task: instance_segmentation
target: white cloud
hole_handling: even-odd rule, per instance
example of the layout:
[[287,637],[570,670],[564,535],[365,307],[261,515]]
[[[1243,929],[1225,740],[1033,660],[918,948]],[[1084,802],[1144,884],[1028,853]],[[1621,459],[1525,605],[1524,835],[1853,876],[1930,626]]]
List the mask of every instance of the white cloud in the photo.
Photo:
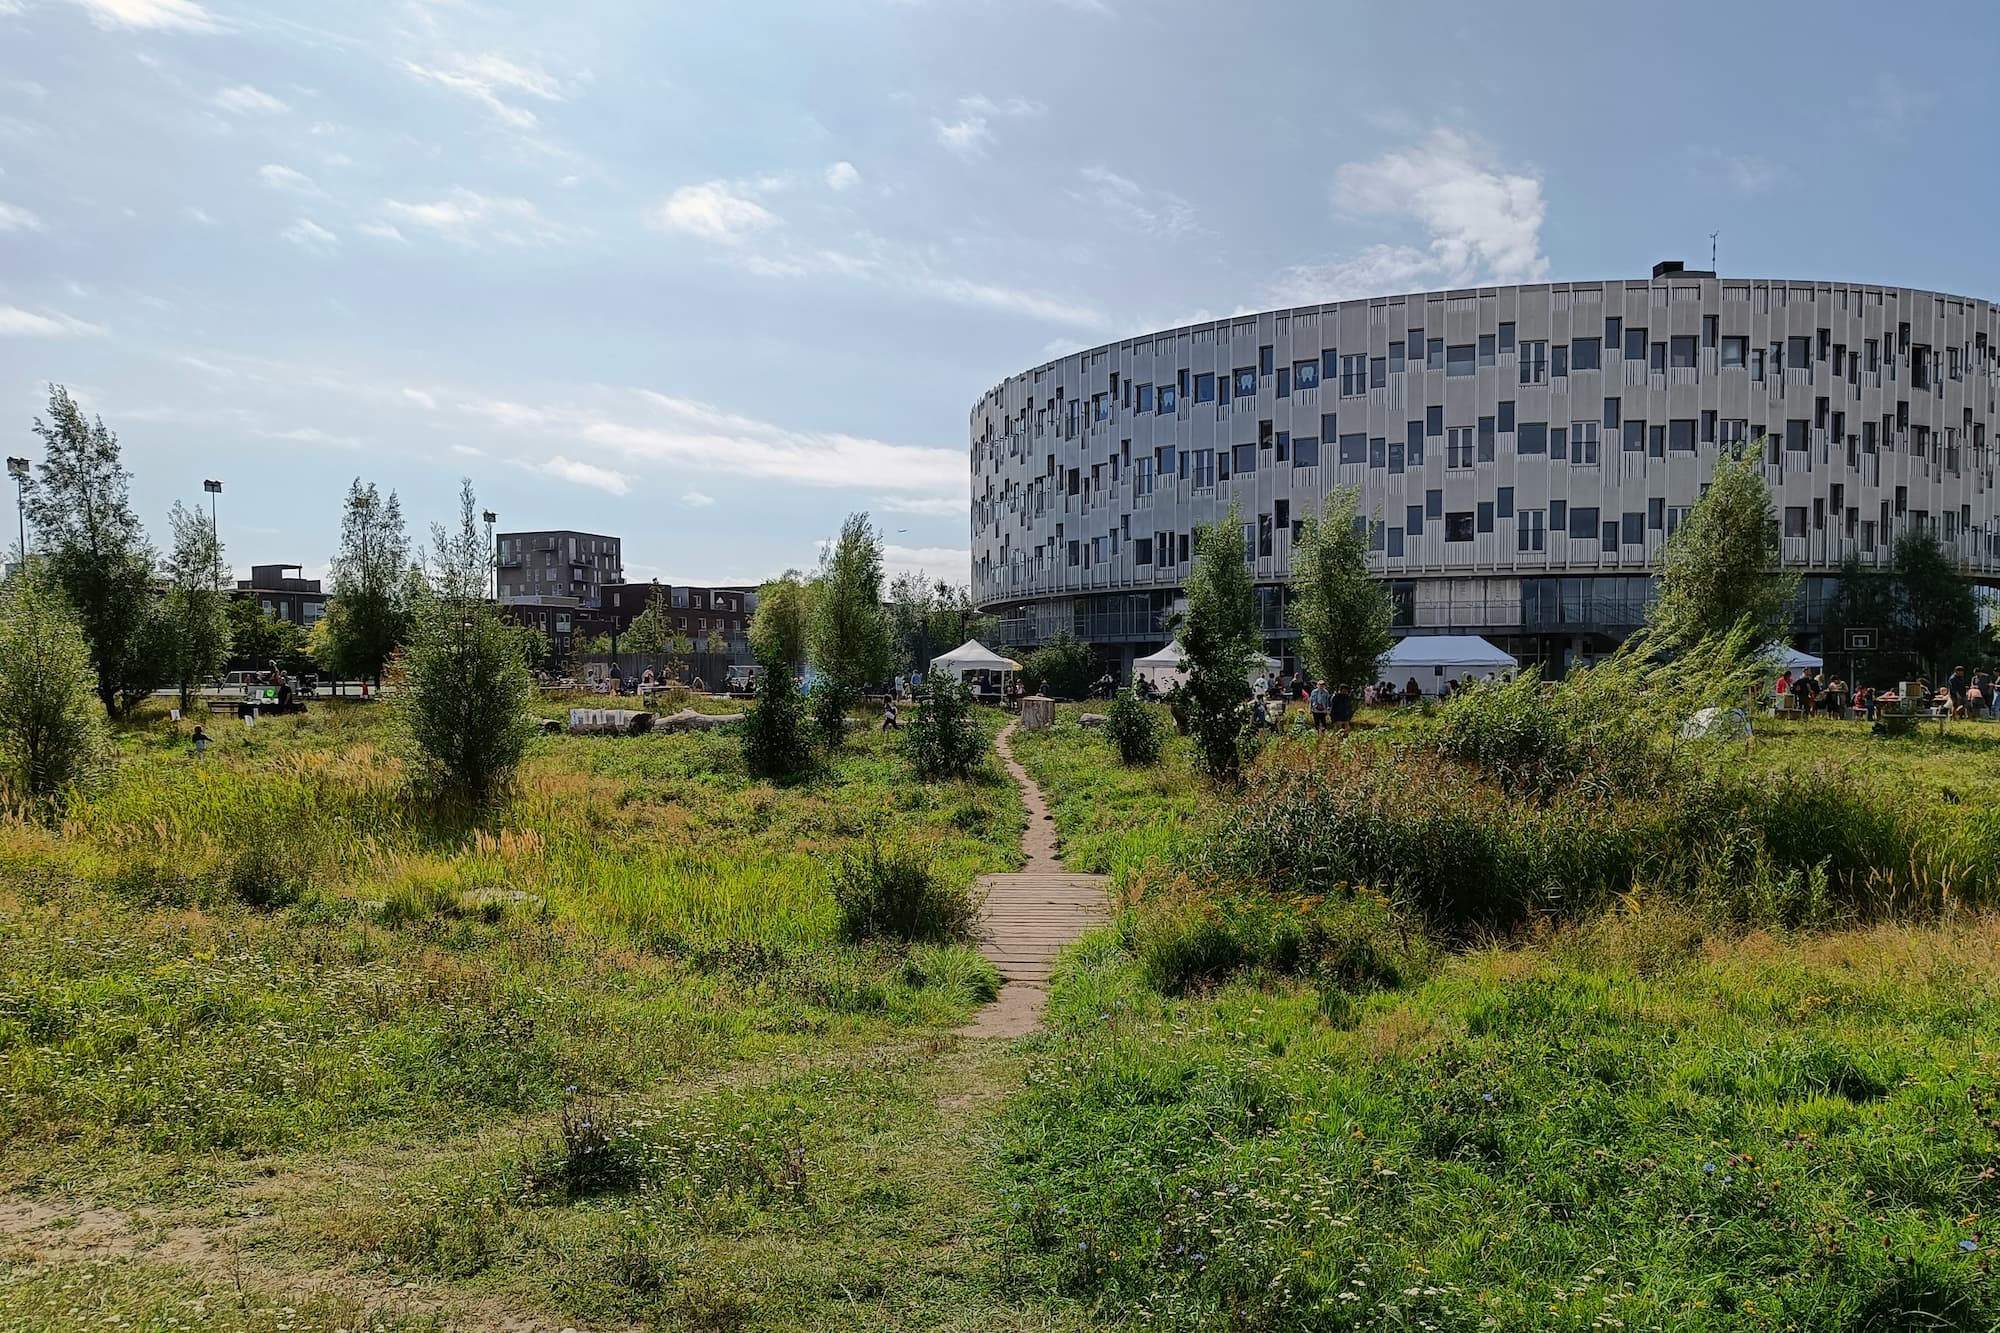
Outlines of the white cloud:
[[1150,190],[1104,166],[1083,168],[1081,175],[1091,189],[1071,192],[1071,197],[1095,208],[1114,223],[1146,234],[1173,237],[1197,231],[1194,209],[1186,200],[1171,192]]
[[94,23],[103,28],[152,29],[203,31],[213,30],[216,26],[213,16],[194,0],[72,0],[89,13]]
[[629,492],[629,478],[624,474],[590,463],[572,460],[560,454],[540,464],[528,465],[529,470],[620,496]]
[[0,233],[12,231],[42,230],[42,224],[37,215],[25,208],[0,201]]
[[525,199],[487,196],[462,188],[455,188],[443,199],[430,202],[383,201],[382,210],[396,221],[427,230],[460,244],[476,245],[485,240],[508,245],[548,244],[574,236],[574,229],[545,218],[534,204]]
[[375,238],[407,244],[407,239],[398,228],[388,223],[376,222],[369,222],[358,225],[357,230],[361,233]]
[[1041,116],[1046,109],[1042,104],[1018,97],[998,102],[979,94],[960,98],[956,104],[957,118],[950,120],[933,116],[931,123],[934,135],[942,146],[962,157],[971,158],[982,156],[994,139],[991,123],[994,118],[1029,118]]
[[1710,147],[1690,148],[1692,163],[1690,174],[1698,181],[1708,185],[1721,180],[1744,194],[1758,193],[1783,181],[1790,174],[1785,167],[1760,156],[1748,154],[1732,154]]
[[711,181],[704,184],[682,187],[649,214],[650,224],[659,229],[678,231],[720,244],[737,245],[753,234],[767,230],[779,224],[778,217],[749,197],[743,186],[723,181]]
[[276,97],[249,84],[243,84],[222,89],[214,95],[213,102],[217,107],[234,114],[278,114],[289,110],[288,104]]
[[902,513],[941,517],[970,517],[969,499],[963,494],[934,496],[886,497],[878,500],[878,507],[887,512]]
[[293,168],[278,164],[265,164],[259,168],[258,175],[265,188],[311,197],[323,197],[323,192],[311,178]]
[[338,249],[340,243],[337,235],[308,218],[301,217],[280,233],[282,237],[303,249],[315,254],[328,255]]
[[1414,247],[1377,244],[1352,257],[1323,263],[1295,265],[1282,271],[1268,287],[1271,303],[1282,305],[1329,303],[1362,297],[1423,288],[1438,283],[1439,274],[1433,255]]
[[215,218],[205,210],[195,206],[187,206],[182,209],[182,213],[187,219],[200,225],[215,225]]
[[840,161],[829,166],[825,172],[825,180],[828,187],[837,192],[846,190],[860,183],[862,178],[858,170],[850,161]]
[[474,446],[459,443],[451,445],[451,451],[456,454],[472,457],[484,457],[484,451]]
[[837,432],[800,430],[737,415],[703,402],[653,392],[603,390],[587,402],[546,406],[507,400],[475,400],[460,404],[461,410],[494,425],[573,450],[587,445],[594,456],[615,455],[638,467],[669,466],[802,486],[936,494],[967,485],[963,449],[894,444]]
[[901,573],[926,574],[956,584],[967,582],[970,574],[971,554],[970,549],[941,547],[914,547],[885,542],[883,549],[884,574],[891,579]]
[[420,389],[406,387],[402,391],[402,397],[428,410],[436,411],[437,407],[436,398],[431,394]]
[[323,445],[351,449],[360,447],[361,441],[355,437],[336,435],[317,427],[299,427],[283,430],[262,430],[257,433],[267,438],[280,441]]
[[[1367,162],[1345,164],[1337,173],[1333,194],[1336,209],[1355,217],[1401,217],[1415,220],[1428,234],[1429,275],[1439,286],[1467,285],[1481,278],[1510,283],[1545,278],[1550,263],[1540,252],[1539,230],[1546,216],[1539,177],[1505,171],[1496,165],[1487,149],[1466,135],[1440,128],[1420,144]],[[1399,263],[1409,247],[1394,247]]]
[[474,100],[511,128],[526,130],[536,127],[539,122],[534,112],[506,99],[525,95],[548,103],[565,101],[565,91],[557,79],[538,66],[521,64],[497,54],[453,54],[440,65],[427,66],[405,61],[404,68],[418,79],[431,82]]
[[681,500],[684,505],[691,508],[703,508],[713,506],[716,502],[713,497],[697,490],[690,490],[682,495]]
[[1047,321],[1087,328],[1101,328],[1107,323],[1105,315],[1090,306],[1037,292],[947,275],[917,274],[911,280],[918,291],[952,303],[1016,313]]
[[101,327],[60,313],[38,314],[12,306],[0,305],[0,336],[57,338],[101,335],[104,331]]

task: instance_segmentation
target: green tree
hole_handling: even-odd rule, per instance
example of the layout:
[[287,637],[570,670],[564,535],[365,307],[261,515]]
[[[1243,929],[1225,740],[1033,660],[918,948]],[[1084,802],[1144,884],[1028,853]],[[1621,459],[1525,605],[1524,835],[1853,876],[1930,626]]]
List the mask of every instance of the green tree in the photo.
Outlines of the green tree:
[[980,761],[986,750],[986,736],[973,715],[974,703],[962,678],[939,674],[927,680],[925,696],[905,732],[902,747],[918,776],[926,778],[958,778],[968,774]]
[[1901,621],[1909,647],[1935,680],[1948,674],[1958,659],[1978,651],[1979,625],[1978,609],[1972,585],[1935,535],[1926,529],[1906,532],[1896,544],[1892,561],[1895,589],[1902,607]]
[[324,665],[340,677],[371,679],[379,684],[383,668],[403,636],[413,584],[408,575],[409,544],[398,497],[392,491],[384,500],[372,483],[365,485],[357,477],[351,485],[344,508],[341,546],[332,564],[332,592],[322,636]]
[[420,782],[441,798],[469,811],[488,810],[506,793],[536,728],[527,708],[534,689],[520,629],[506,621],[484,596],[487,548],[477,524],[478,508],[470,481],[462,484],[460,521],[456,530],[434,527],[432,552],[423,579],[414,586],[395,712],[405,753]]
[[1733,457],[1725,453],[1719,460],[1708,488],[1664,546],[1659,562],[1657,599],[1648,616],[1649,639],[1661,650],[1682,651],[1743,624],[1762,643],[1782,636],[1784,609],[1796,586],[1796,577],[1780,571],[1777,527],[1770,492],[1760,468],[1761,446],[1754,446]]
[[221,549],[208,518],[176,502],[169,513],[174,543],[165,565],[167,589],[160,613],[167,650],[166,677],[178,686],[181,709],[189,710],[194,689],[219,672],[231,649],[229,597],[221,588]]
[[289,671],[307,665],[310,655],[308,632],[303,627],[265,612],[253,597],[243,596],[229,599],[225,611],[231,641],[228,659],[255,669],[268,669],[274,662]]
[[618,637],[620,651],[645,654],[667,654],[670,642],[675,635],[675,629],[665,589],[656,584],[648,591],[646,607]]
[[796,570],[788,570],[780,578],[766,582],[758,589],[758,603],[751,622],[749,633],[752,648],[757,660],[769,667],[775,662],[794,675],[801,669],[807,659],[814,590]]
[[577,655],[609,655],[612,650],[611,640],[608,634],[600,633],[595,635],[581,638],[574,641],[573,650]]
[[705,643],[705,651],[712,656],[725,656],[728,651],[728,643],[719,627],[710,630]]
[[1194,537],[1192,567],[1185,585],[1187,606],[1180,628],[1180,640],[1187,659],[1187,678],[1181,697],[1200,769],[1215,780],[1233,782],[1239,777],[1246,744],[1243,706],[1247,698],[1249,672],[1261,656],[1252,576],[1243,556],[1238,506],[1234,500],[1222,523],[1197,527]]
[[752,773],[773,781],[787,781],[808,773],[814,765],[814,752],[807,732],[805,702],[799,694],[793,673],[787,665],[774,659],[765,661],[757,683],[757,700],[747,712],[742,731],[742,746],[746,765]]
[[1090,697],[1092,686],[1103,672],[1089,646],[1064,629],[1026,657],[1022,664],[1022,674],[1045,694],[1055,698],[1075,700]]
[[36,528],[50,577],[74,612],[90,651],[100,698],[107,712],[115,715],[146,695],[159,675],[149,650],[154,647],[153,552],[129,500],[129,481],[118,440],[99,418],[87,419],[65,387],[51,385],[47,419],[35,418],[33,429],[45,448],[41,467],[23,491],[27,515]]
[[104,752],[101,705],[92,698],[95,682],[89,650],[79,622],[43,560],[37,557],[0,589],[0,678],[0,759],[8,783],[18,794],[52,813],[54,797],[88,779]]
[[1336,487],[1325,499],[1320,517],[1307,516],[1292,552],[1289,613],[1300,634],[1300,653],[1312,675],[1333,685],[1364,686],[1376,679],[1378,659],[1392,647],[1393,607],[1386,587],[1369,573],[1367,541],[1360,525],[1358,488]]
[[826,686],[816,690],[814,713],[827,742],[837,745],[844,739],[844,714],[869,684],[882,682],[891,674],[889,633],[882,607],[883,568],[881,543],[865,512],[849,516],[837,541],[823,557],[809,633],[810,654]]
[[1920,666],[1910,643],[1896,578],[1889,572],[1866,567],[1852,554],[1843,561],[1825,612],[1824,637],[1829,662],[1847,663],[1846,648],[1848,630],[1863,629],[1874,632],[1875,648],[1865,653],[1851,655],[1855,682],[1909,679],[1919,674]]

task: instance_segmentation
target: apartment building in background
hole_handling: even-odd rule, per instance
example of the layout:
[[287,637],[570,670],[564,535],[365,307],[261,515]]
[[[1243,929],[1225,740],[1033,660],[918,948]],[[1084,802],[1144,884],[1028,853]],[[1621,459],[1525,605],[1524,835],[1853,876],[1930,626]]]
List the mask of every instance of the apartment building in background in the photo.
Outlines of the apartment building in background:
[[622,541],[619,537],[568,530],[498,533],[495,553],[497,593],[499,602],[569,599],[579,607],[594,610],[599,607],[603,587],[623,582]]
[[711,633],[720,633],[725,641],[734,643],[746,638],[756,603],[756,588],[750,585],[698,586],[649,582],[606,585],[599,614],[621,634],[657,594],[664,602],[674,629],[697,644],[705,643]]
[[1391,295],[1251,314],[1134,337],[1045,363],[994,386],[972,409],[970,427],[972,586],[979,610],[998,619],[993,643],[1022,650],[1068,630],[1122,663],[1162,646],[1182,597],[1194,529],[1235,512],[1269,650],[1290,661],[1296,646],[1285,608],[1293,539],[1335,486],[1357,488],[1372,570],[1392,589],[1398,634],[1480,633],[1522,659],[1556,666],[1606,652],[1643,621],[1661,548],[1702,492],[1722,452],[1755,449],[1773,493],[1784,565],[1802,575],[1792,629],[1813,647],[1843,560],[1886,566],[1903,533],[1929,531],[1978,583],[2000,583],[1994,430],[2000,421],[2000,310],[1989,300],[1871,283],[1722,277],[1666,262],[1647,279],[1545,283]]
[[304,578],[302,566],[281,564],[252,565],[250,578],[238,581],[233,596],[240,600],[254,600],[264,613],[278,619],[309,628],[323,617],[328,599],[320,580]]

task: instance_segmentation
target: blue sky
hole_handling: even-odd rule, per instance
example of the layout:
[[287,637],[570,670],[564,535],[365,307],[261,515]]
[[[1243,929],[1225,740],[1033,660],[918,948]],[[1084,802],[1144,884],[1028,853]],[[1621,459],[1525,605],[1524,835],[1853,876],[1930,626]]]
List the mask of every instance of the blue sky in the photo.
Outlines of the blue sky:
[[226,0],[0,0],[0,419],[16,453],[52,379],[67,383],[123,437],[143,518],[160,534],[172,500],[200,501],[203,476],[225,480],[221,524],[232,561],[327,563],[346,481],[359,475],[401,492],[415,532],[449,512],[466,475],[508,528],[572,527],[622,534],[632,576],[733,582],[809,564],[849,510],[876,514],[894,567],[966,575],[966,414],[986,387],[1053,354],[1157,327],[1271,305],[1491,281],[1642,276],[1658,257],[1704,261],[1715,229],[1725,273],[1881,281],[2000,296],[1995,160],[1987,135],[2000,10],[1970,3],[1929,6],[1907,21],[1876,4],[1710,5],[1199,3],[1188,0],[579,0],[567,5],[434,0],[239,5]]

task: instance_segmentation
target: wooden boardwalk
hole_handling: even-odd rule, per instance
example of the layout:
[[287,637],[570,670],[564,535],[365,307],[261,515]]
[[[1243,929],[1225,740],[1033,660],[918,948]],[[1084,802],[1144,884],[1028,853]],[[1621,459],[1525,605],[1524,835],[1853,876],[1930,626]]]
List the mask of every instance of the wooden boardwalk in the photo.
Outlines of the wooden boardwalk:
[[1026,864],[1021,872],[983,876],[975,888],[985,895],[981,921],[980,952],[995,964],[1004,979],[999,998],[979,1011],[961,1033],[971,1036],[1013,1038],[1039,1029],[1054,961],[1058,952],[1108,916],[1108,876],[1065,873],[1058,857],[1055,827],[1039,788],[1014,758],[1009,741],[1018,721],[1002,730],[996,747],[1009,774],[1020,787],[1029,818],[1023,841]]

